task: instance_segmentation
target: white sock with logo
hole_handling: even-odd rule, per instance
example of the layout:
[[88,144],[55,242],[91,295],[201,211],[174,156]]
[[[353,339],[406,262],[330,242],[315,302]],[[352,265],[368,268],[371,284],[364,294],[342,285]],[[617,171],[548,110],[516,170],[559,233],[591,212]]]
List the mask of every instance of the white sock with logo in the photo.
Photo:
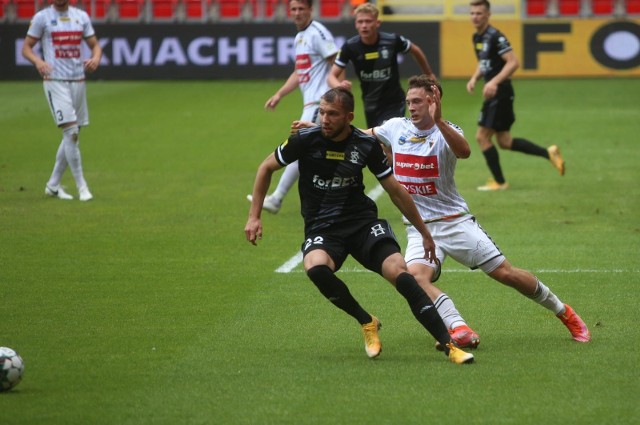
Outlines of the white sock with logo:
[[434,304],[438,312],[448,329],[454,329],[459,326],[467,324],[456,308],[452,300],[448,296],[447,294],[443,293],[434,300]]
[[537,283],[537,288],[534,294],[528,297],[536,302],[551,311],[556,315],[560,314],[565,309],[564,305],[553,292],[540,281],[536,277]]

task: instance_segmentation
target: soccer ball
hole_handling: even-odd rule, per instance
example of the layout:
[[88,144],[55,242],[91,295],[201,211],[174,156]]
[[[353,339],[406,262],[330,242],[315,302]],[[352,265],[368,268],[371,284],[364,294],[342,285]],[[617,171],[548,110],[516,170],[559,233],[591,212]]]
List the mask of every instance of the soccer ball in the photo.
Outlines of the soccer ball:
[[24,370],[24,362],[17,352],[10,348],[4,347],[0,347],[0,392],[10,390],[14,387],[19,384],[22,378]]

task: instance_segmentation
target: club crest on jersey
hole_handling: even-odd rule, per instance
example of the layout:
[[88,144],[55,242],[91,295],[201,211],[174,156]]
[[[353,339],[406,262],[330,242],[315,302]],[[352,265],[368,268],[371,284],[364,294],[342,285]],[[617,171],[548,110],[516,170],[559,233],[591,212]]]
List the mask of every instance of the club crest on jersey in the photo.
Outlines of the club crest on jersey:
[[349,161],[354,164],[358,164],[359,162],[359,152],[355,150],[351,152],[350,153],[350,157]]

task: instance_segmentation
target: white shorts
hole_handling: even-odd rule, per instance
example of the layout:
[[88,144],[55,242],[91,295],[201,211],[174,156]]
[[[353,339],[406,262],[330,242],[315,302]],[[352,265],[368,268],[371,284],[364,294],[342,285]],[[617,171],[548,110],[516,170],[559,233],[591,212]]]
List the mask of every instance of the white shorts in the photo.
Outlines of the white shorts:
[[[475,217],[469,215],[457,219],[428,223],[427,226],[434,240],[436,247],[436,255],[442,265],[448,255],[459,263],[473,269],[479,268],[486,273],[492,272],[506,259],[496,245],[476,221]],[[433,267],[435,265],[424,258],[425,254],[421,236],[414,226],[407,226],[407,232],[408,242],[405,257],[407,264],[418,262]]]
[[69,123],[76,123],[80,126],[85,126],[89,124],[89,120],[86,96],[86,87],[84,81],[67,81],[45,80],[43,84],[46,98],[55,122],[57,126]]
[[320,120],[318,111],[319,109],[319,102],[316,103],[311,103],[305,106],[303,109],[302,115],[300,119],[302,121],[308,121],[313,122],[320,125]]

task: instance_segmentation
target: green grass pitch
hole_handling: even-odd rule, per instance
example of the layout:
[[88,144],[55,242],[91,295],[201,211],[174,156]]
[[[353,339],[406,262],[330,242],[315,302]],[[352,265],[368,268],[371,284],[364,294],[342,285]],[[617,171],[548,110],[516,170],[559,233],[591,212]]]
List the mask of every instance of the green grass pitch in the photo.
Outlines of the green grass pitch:
[[[349,262],[340,274],[363,305],[382,320],[383,355],[373,361],[366,358],[359,326],[322,297],[297,265],[289,274],[274,272],[296,253],[303,237],[298,198],[293,192],[278,215],[263,215],[264,237],[256,248],[243,239],[248,201],[258,163],[287,136],[290,122],[300,116],[300,94],[288,95],[273,113],[262,110],[265,101],[283,82],[88,82],[91,123],[80,135],[85,174],[96,199],[88,203],[48,199],[43,193],[61,135],[53,124],[40,83],[0,82],[0,343],[18,350],[27,364],[23,382],[11,392],[0,394],[0,425],[115,424],[631,424],[640,422],[638,300],[640,237],[639,105],[640,79],[589,79],[581,80],[516,80],[516,122],[512,133],[543,145],[558,144],[567,160],[567,175],[562,177],[543,159],[501,151],[503,169],[512,188],[502,193],[480,193],[475,190],[489,175],[474,137],[481,97],[466,94],[463,80],[444,81],[444,117],[463,127],[474,151],[470,159],[458,162],[458,187],[481,223],[515,265],[531,270],[578,311],[590,327],[594,339],[586,345],[572,341],[567,330],[548,311],[477,272],[470,272],[448,259],[440,283],[481,338],[475,365],[457,366],[449,363],[413,318],[401,296],[387,282]],[[398,212],[384,195],[379,201],[381,215],[390,219],[403,245],[405,240]],[[68,171],[63,182],[71,194],[78,195]],[[365,125],[358,98],[356,125]]]

